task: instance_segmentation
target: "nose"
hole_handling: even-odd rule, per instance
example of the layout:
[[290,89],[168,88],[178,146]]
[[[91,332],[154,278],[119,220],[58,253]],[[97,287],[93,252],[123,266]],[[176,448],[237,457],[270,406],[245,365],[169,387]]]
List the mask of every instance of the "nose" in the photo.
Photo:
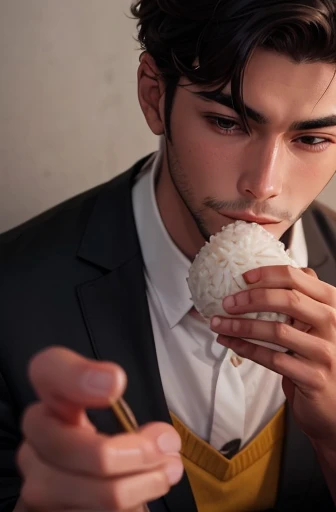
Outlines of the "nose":
[[251,149],[245,155],[245,166],[243,171],[238,180],[238,190],[241,195],[261,202],[278,196],[282,193],[285,170],[284,155],[279,141],[271,140],[267,141],[263,140],[258,143],[251,141]]

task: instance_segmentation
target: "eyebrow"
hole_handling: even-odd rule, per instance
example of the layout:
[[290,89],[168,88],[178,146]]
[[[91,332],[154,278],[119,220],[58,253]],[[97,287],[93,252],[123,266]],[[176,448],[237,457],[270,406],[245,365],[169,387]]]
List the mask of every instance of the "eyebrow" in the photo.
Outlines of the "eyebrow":
[[[336,115],[331,115],[329,116],[310,120],[293,122],[289,129],[290,131],[311,130],[336,126]],[[200,91],[195,93],[197,96],[206,101],[212,101],[218,103],[223,106],[225,106],[237,112],[236,108],[234,106],[232,95],[216,91]],[[245,104],[244,105],[247,117],[261,125],[269,124],[269,120],[262,114]]]

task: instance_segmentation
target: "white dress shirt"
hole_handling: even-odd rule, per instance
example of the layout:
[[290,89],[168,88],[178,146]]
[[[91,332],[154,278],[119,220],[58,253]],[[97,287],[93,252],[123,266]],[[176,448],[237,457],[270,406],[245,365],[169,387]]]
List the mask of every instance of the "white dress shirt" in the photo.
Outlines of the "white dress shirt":
[[[184,256],[171,239],[162,221],[157,205],[155,193],[155,178],[161,167],[162,155],[160,150],[147,163],[133,190],[133,205],[137,230],[144,260],[148,300],[160,372],[168,408],[188,427],[200,437],[225,454],[225,444],[237,439],[241,441],[240,448],[245,445],[264,428],[285,401],[285,397],[281,385],[282,377],[273,372],[246,359],[238,368],[231,363],[230,351],[216,342],[216,336],[207,325],[189,313],[193,305],[186,279],[191,262]],[[306,267],[308,260],[307,249],[301,220],[295,224],[290,245],[291,253],[301,267]]]

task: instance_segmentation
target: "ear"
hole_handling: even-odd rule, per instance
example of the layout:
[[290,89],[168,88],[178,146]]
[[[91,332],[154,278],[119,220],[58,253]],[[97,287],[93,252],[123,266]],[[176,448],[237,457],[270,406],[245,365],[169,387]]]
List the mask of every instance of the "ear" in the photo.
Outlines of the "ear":
[[141,57],[140,64],[138,70],[138,96],[140,105],[149,127],[155,135],[161,135],[165,133],[164,114],[164,107],[163,109],[165,88],[163,79],[161,78],[160,73],[152,56],[145,52]]

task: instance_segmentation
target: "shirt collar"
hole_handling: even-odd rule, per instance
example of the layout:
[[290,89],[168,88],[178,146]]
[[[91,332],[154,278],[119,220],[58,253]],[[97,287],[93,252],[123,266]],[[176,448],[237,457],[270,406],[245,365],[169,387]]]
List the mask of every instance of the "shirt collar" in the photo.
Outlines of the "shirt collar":
[[155,179],[161,168],[162,160],[162,151],[158,151],[149,161],[133,190],[133,198],[134,212],[138,235],[143,256],[146,272],[151,284],[154,288],[170,328],[175,327],[193,306],[187,281],[188,274],[191,263],[178,248],[172,240],[165,227],[161,218],[157,204],[155,192]]
[[289,242],[289,249],[290,255],[298,264],[302,268],[308,267],[308,251],[307,244],[304,231],[302,219],[301,218],[293,225]]
[[[155,181],[162,164],[163,150],[161,149],[152,156],[146,164],[133,189],[133,204],[136,226],[147,275],[159,299],[163,311],[170,328],[174,328],[190,310],[193,306],[187,281],[188,274],[191,263],[178,248],[170,237],[162,221],[157,204],[155,190]],[[290,254],[302,268],[308,266],[308,252],[301,218],[293,225],[289,245]]]

